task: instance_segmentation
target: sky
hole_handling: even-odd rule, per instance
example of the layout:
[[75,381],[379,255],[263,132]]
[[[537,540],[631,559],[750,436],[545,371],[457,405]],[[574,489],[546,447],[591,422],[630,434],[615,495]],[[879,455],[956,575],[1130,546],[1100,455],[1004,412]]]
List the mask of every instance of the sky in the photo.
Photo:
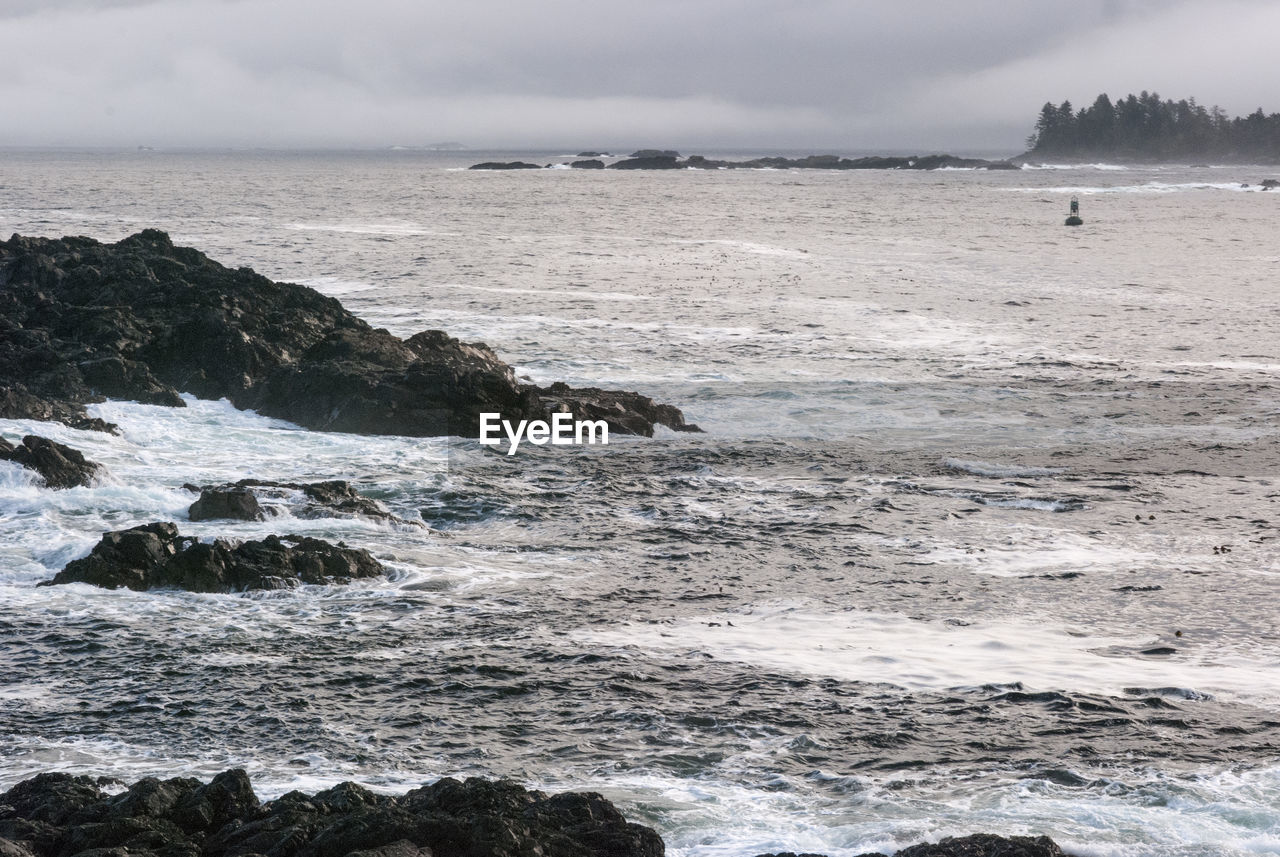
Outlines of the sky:
[[1278,0],[914,0],[631,0],[359,0],[0,0],[0,146],[384,147],[456,141],[473,148],[601,149],[655,147],[709,153],[739,149],[827,152],[926,151],[1017,154],[1045,101],[1086,106],[1102,91],[1115,98],[1144,90],[1221,106],[1231,115],[1280,111],[1280,65],[1274,58],[1280,23]]

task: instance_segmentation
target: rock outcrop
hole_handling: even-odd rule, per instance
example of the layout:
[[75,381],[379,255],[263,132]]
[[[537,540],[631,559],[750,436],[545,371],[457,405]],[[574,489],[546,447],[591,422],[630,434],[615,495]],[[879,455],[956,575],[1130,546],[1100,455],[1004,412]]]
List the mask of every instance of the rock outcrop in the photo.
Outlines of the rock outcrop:
[[473,857],[663,857],[663,841],[652,829],[628,822],[612,803],[595,793],[543,794],[506,781],[444,779],[400,796],[382,796],[349,781],[311,796],[295,791],[265,803],[259,801],[244,770],[230,770],[205,784],[193,778],[142,779],[120,794],[107,795],[100,780],[59,773],[42,774],[20,783],[0,796],[0,853],[36,857],[229,857],[254,854],[275,857]]
[[[916,845],[897,851],[892,857],[1065,857],[1057,844],[1045,836],[1034,837],[1014,836],[1009,838],[990,834],[975,834],[967,836],[946,838],[938,842]],[[783,853],[760,855],[758,857],[824,857],[826,855]],[[879,852],[870,852],[857,857],[884,857]]]
[[[801,158],[765,157],[741,161],[713,159],[695,155],[682,159],[676,151],[646,149],[635,152],[631,156],[608,165],[607,169],[622,170],[724,169],[803,169],[826,170],[913,170],[924,171],[948,168],[959,168],[993,170],[1016,170],[1022,167],[1010,160],[993,161],[942,154],[900,157],[871,156],[851,159],[833,155],[812,155]],[[472,170],[537,169],[539,165],[520,162],[488,162],[470,166]],[[598,169],[606,168],[601,160],[580,160],[569,163],[570,167]]]
[[486,162],[473,165],[467,169],[474,170],[509,170],[532,169],[543,169],[540,165],[517,161],[512,162]]
[[674,152],[648,154],[619,161],[609,165],[608,169],[803,169],[826,170],[933,170],[945,168],[962,168],[996,170],[1003,169],[1019,169],[1012,162],[965,158],[942,154],[904,157],[886,157],[874,156],[852,159],[831,155],[813,155],[801,158],[765,157],[742,161],[716,160],[694,155],[682,160]]
[[87,459],[78,450],[37,435],[26,435],[19,446],[14,446],[0,437],[0,460],[12,461],[40,474],[49,488],[58,489],[91,486],[101,471],[101,466]]
[[226,519],[261,521],[287,510],[293,517],[308,519],[333,517],[346,518],[363,517],[376,520],[422,526],[421,522],[404,520],[392,514],[377,501],[362,495],[346,480],[334,480],[312,483],[285,482],[251,479],[244,479],[235,483],[212,486],[183,486],[189,490],[200,493],[200,497],[189,507],[188,516],[191,521]]
[[227,519],[253,521],[262,521],[266,519],[266,513],[260,504],[254,492],[248,487],[236,485],[226,485],[199,489],[201,495],[188,509],[188,520],[195,522]]
[[[16,236],[0,244],[0,418],[87,420],[82,406],[108,397],[181,407],[179,391],[210,399],[227,398],[235,405],[320,430],[416,436],[479,434],[479,413],[496,412],[511,420],[548,418],[539,387],[518,383],[511,368],[482,343],[462,343],[440,331],[424,331],[403,340],[348,313],[337,300],[300,285],[273,282],[247,268],[229,270],[193,248],[176,247],[163,231],[147,230],[109,246],[88,238],[41,239]],[[623,411],[609,418],[613,431],[651,435],[653,426],[635,417],[653,403],[645,397],[620,391],[614,394]],[[571,393],[556,393],[557,406],[577,413],[580,403]],[[594,390],[581,401],[581,409],[592,409],[597,398]],[[681,417],[669,423],[675,429],[688,428]]]
[[635,157],[618,161],[610,165],[609,169],[624,170],[648,170],[681,169],[688,165],[687,162],[681,162],[675,156],[655,155],[656,156]]
[[84,582],[107,589],[126,588],[135,590],[176,589],[207,593],[283,589],[303,584],[346,584],[355,579],[381,576],[385,571],[369,552],[308,537],[271,535],[261,540],[239,542],[219,539],[210,544],[180,535],[175,523],[157,522],[105,534],[89,555],[66,565],[54,578],[39,585],[43,586]]
[[1034,837],[1016,836],[1007,838],[989,834],[975,834],[970,836],[946,838],[937,843],[917,845],[898,851],[894,857],[1063,857],[1063,853],[1057,844],[1045,836]]

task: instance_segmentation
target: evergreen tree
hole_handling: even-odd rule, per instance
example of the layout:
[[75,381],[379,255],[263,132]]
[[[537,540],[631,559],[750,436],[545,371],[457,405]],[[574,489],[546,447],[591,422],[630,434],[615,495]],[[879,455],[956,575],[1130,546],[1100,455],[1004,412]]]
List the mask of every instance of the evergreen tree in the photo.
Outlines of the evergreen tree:
[[1267,114],[1260,108],[1246,117],[1230,119],[1218,105],[1207,110],[1194,99],[1162,100],[1158,93],[1144,91],[1113,103],[1106,93],[1099,95],[1090,106],[1075,112],[1069,100],[1057,106],[1047,101],[1041,109],[1033,132],[1028,138],[1029,155],[1106,159],[1111,158],[1163,159],[1167,158],[1253,160],[1261,162],[1280,162],[1280,114]]

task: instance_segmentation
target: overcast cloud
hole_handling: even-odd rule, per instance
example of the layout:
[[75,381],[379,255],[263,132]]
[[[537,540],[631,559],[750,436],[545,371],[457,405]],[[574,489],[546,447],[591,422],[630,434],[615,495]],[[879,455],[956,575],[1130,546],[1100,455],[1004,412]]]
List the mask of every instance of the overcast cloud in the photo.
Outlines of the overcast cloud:
[[886,149],[1018,151],[1042,103],[1070,99],[1079,107],[1104,90],[1115,97],[1145,89],[1222,105],[1230,114],[1280,110],[1280,63],[1274,62],[1274,39],[1280,35],[1280,4],[1272,0],[1083,0],[1075,2],[804,0],[661,0],[622,4],[568,0],[364,0],[361,4],[284,0],[0,0],[0,145],[387,146],[457,140],[473,147],[741,147],[855,151]]

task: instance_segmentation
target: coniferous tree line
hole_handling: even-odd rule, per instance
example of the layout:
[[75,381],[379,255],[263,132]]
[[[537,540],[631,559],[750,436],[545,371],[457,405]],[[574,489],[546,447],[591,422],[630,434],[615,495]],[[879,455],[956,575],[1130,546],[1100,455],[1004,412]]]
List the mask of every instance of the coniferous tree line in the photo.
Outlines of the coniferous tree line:
[[1207,109],[1193,98],[1177,101],[1161,100],[1158,94],[1144,91],[1113,103],[1106,94],[1099,95],[1091,106],[1076,111],[1068,100],[1057,106],[1046,102],[1027,141],[1030,150],[1026,156],[1054,156],[1156,160],[1214,159],[1268,163],[1280,163],[1280,113],[1264,114],[1261,108],[1246,117],[1229,118],[1218,105]]

